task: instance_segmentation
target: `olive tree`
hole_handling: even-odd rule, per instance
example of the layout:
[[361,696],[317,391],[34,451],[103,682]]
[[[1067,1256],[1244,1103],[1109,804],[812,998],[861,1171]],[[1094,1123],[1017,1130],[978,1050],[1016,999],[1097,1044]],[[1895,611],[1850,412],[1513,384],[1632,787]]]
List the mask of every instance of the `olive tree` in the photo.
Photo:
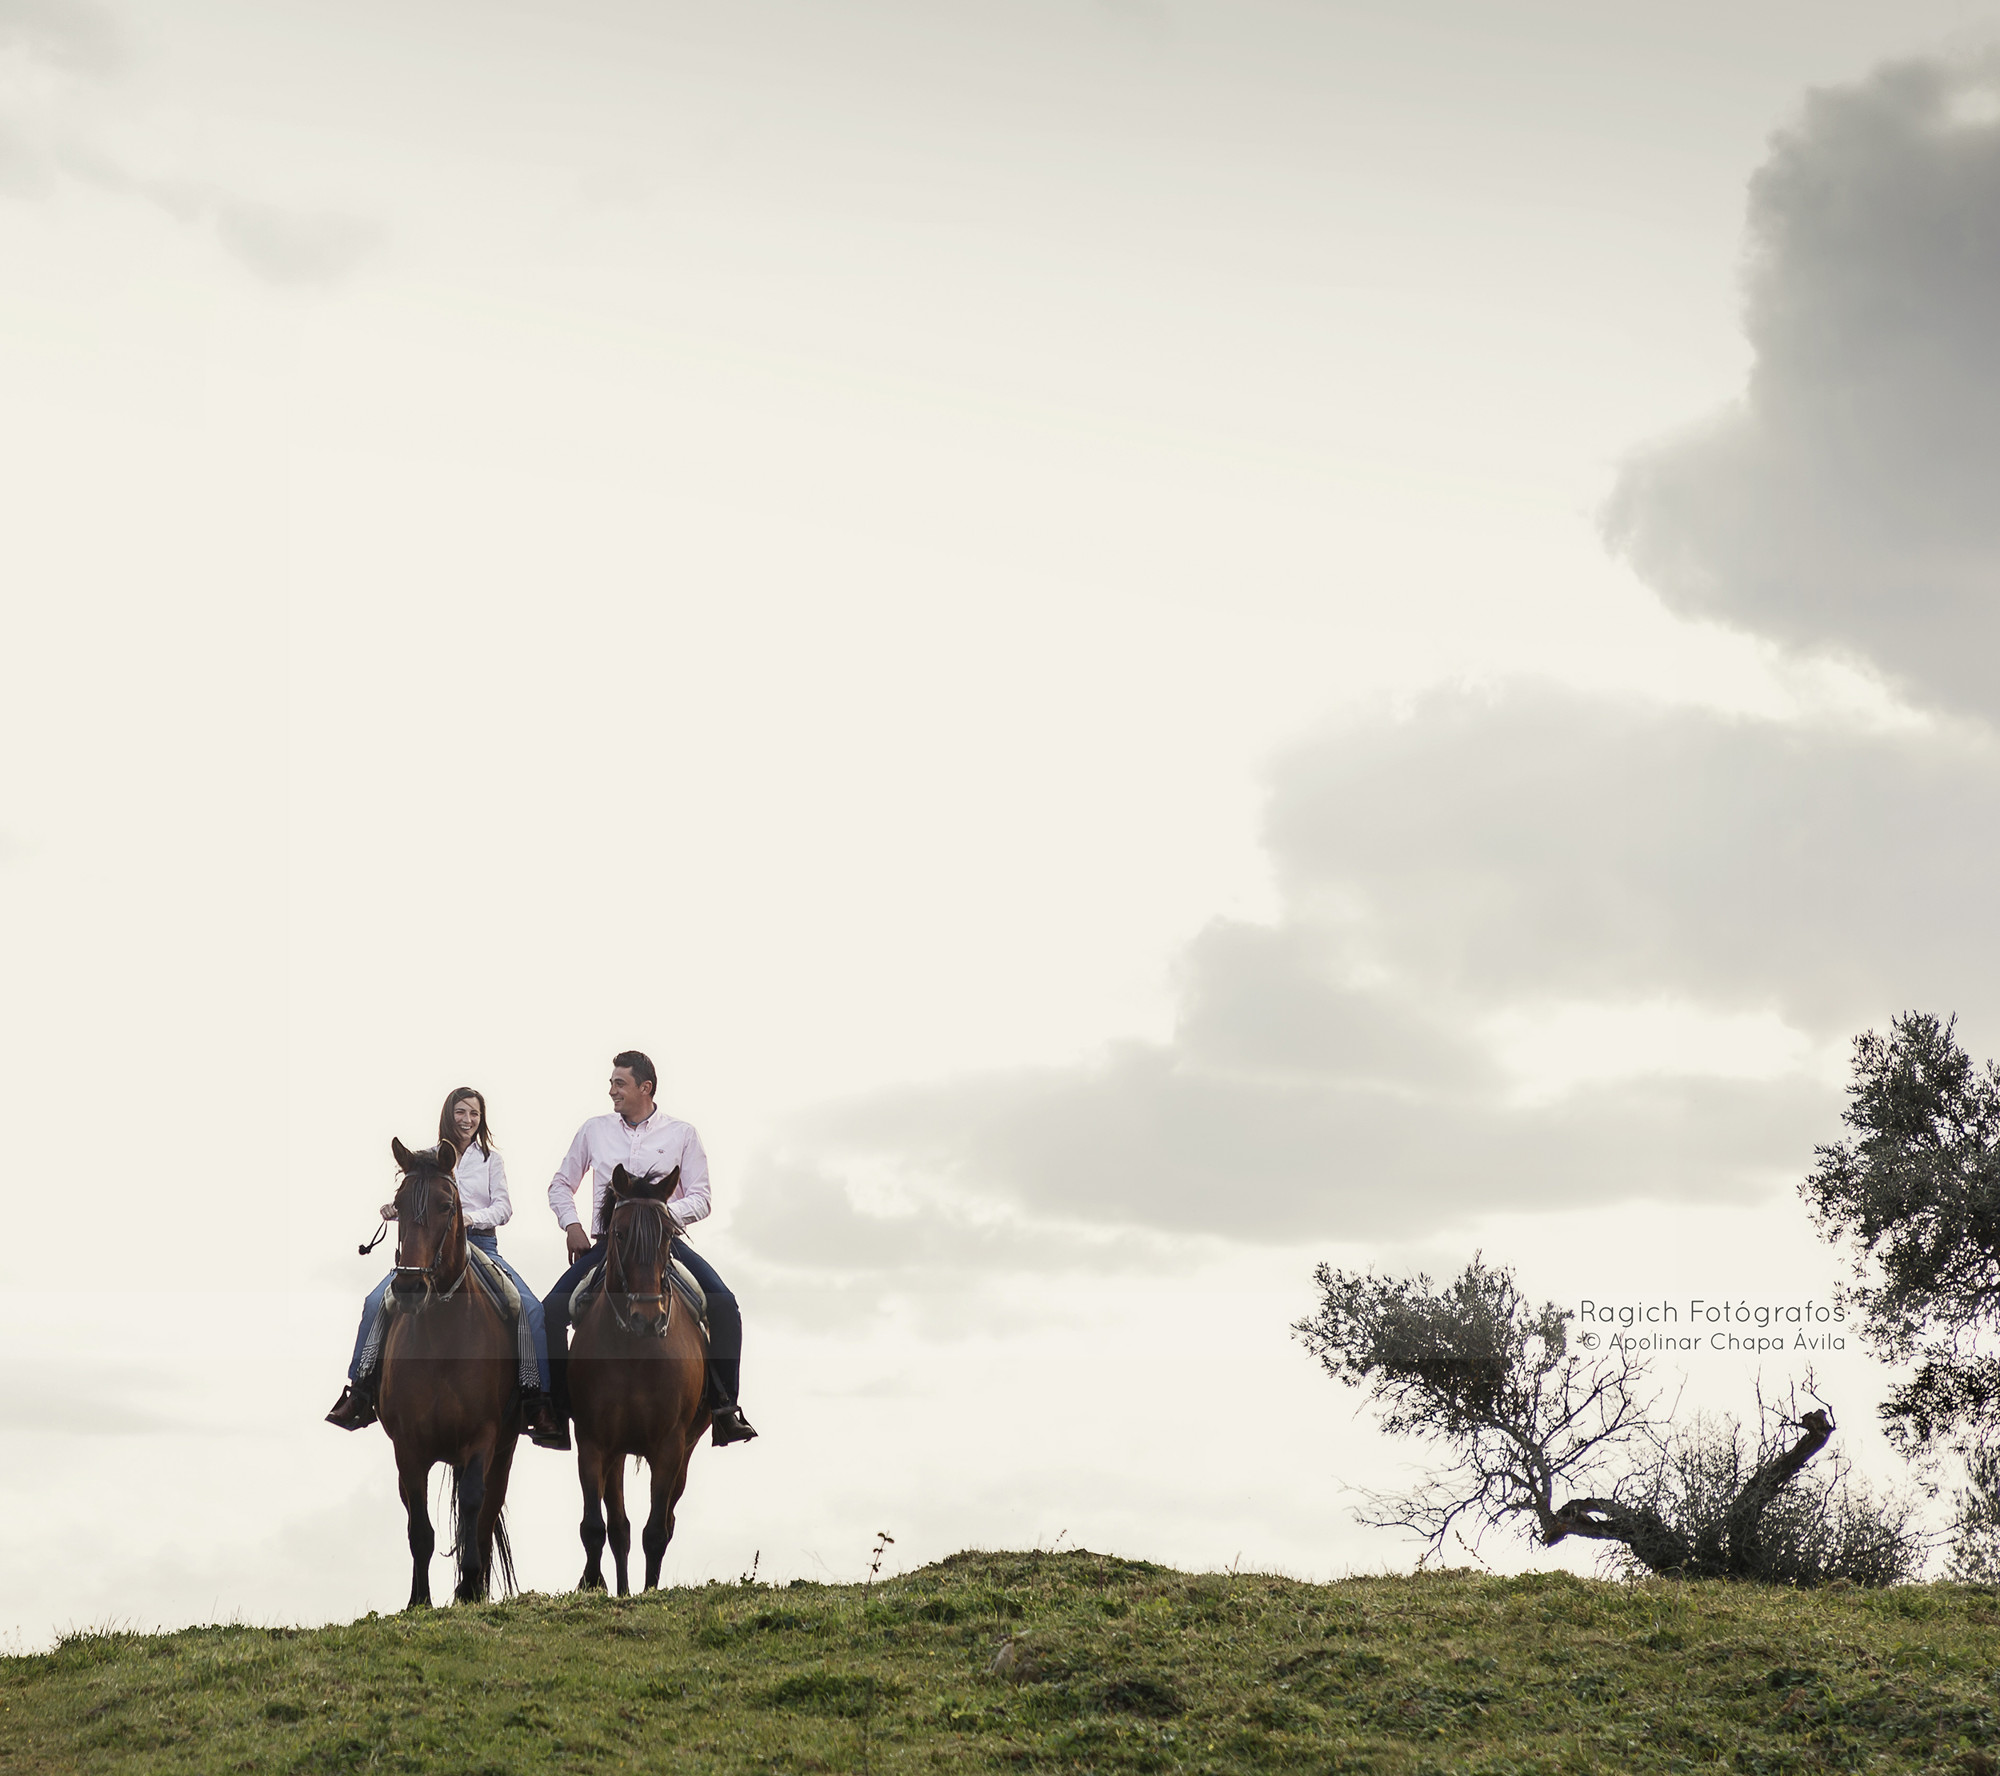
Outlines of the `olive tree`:
[[1794,1396],[1783,1410],[1762,1402],[1754,1438],[1730,1420],[1701,1420],[1678,1432],[1661,1409],[1643,1359],[1626,1349],[1587,1357],[1569,1349],[1566,1309],[1531,1305],[1506,1269],[1488,1268],[1477,1255],[1461,1276],[1440,1288],[1426,1275],[1397,1278],[1318,1267],[1319,1308],[1293,1330],[1335,1381],[1365,1391],[1384,1431],[1421,1440],[1434,1452],[1430,1476],[1407,1494],[1370,1496],[1362,1521],[1416,1532],[1435,1555],[1454,1531],[1515,1528],[1548,1547],[1573,1537],[1614,1545],[1624,1559],[1652,1572],[1812,1583],[1839,1576],[1877,1584],[1912,1572],[1922,1553],[1907,1507],[1890,1500],[1886,1508],[1852,1487],[1838,1464],[1825,1484],[1800,1489],[1798,1479],[1837,1428],[1824,1401],[1801,1413]]
[[1950,1552],[1945,1576],[1967,1583],[2000,1584],[2000,1451],[1980,1449],[1970,1452],[1966,1462],[1966,1483],[1954,1492],[1948,1533]]
[[1816,1167],[1800,1187],[1824,1236],[1848,1249],[1855,1281],[1845,1295],[1859,1310],[1860,1335],[1876,1355],[1910,1371],[1879,1407],[1888,1432],[1907,1455],[1923,1461],[1951,1451],[1973,1463],[1982,1451],[2000,1446],[2000,1360],[1993,1348],[2000,1330],[2000,1067],[1974,1064],[1955,1040],[1955,1021],[1912,1011],[1894,1019],[1886,1038],[1871,1031],[1856,1038],[1845,1121],[1849,1137],[1816,1149]]

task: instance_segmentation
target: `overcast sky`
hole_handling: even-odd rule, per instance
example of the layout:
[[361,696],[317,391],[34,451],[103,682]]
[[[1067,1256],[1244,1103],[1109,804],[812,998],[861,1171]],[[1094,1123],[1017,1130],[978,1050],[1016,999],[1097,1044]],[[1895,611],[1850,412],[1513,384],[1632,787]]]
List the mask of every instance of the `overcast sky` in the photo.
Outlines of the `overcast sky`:
[[[696,1455],[669,1576],[855,1576],[879,1528],[908,1565],[970,1545],[1076,1542],[1172,1562],[1337,1574],[1414,1557],[1346,1509],[1401,1462],[1288,1339],[1317,1259],[1455,1271],[1477,1247],[1555,1300],[1826,1297],[1836,1278],[1794,1188],[1837,1122],[1848,1041],[1907,1006],[1956,1013],[1975,1054],[2000,1051],[1990,880],[1999,812],[2000,72],[1990,7],[1918,0],[1636,7],[1217,0],[229,3],[0,0],[0,670],[0,1180],[17,1232],[4,1251],[6,1620],[22,1646],[72,1622],[317,1621],[400,1604],[408,1576],[387,1440],[329,1429],[394,1136],[426,1142],[450,1087],[485,1090],[518,1204],[501,1248],[541,1288],[561,1263],[542,1188],[620,1047],[645,1047],[712,1154],[718,1212],[699,1240],[744,1299],[752,1446]],[[573,1464],[524,1447],[512,1509],[526,1583],[565,1588],[580,1568]],[[1863,1467],[1895,1475],[1868,1425],[1881,1378],[1852,1354],[1820,1368]],[[1720,1355],[1691,1366],[1691,1400],[1743,1408],[1752,1371]]]

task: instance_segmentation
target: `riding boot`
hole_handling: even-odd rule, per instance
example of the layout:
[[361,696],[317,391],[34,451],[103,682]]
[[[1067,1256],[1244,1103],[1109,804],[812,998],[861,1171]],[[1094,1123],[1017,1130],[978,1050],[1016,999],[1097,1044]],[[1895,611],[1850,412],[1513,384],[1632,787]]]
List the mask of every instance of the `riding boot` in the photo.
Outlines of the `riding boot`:
[[550,1394],[540,1389],[525,1389],[522,1400],[523,1420],[531,1442],[538,1447],[566,1451],[572,1447],[565,1413],[559,1415]]
[[718,1447],[755,1438],[758,1434],[735,1402],[731,1400],[712,1406],[712,1445]]
[[347,1385],[334,1407],[326,1416],[326,1422],[350,1431],[363,1428],[377,1421],[377,1375],[371,1373]]
[[737,1405],[741,1362],[741,1319],[732,1302],[719,1312],[720,1303],[711,1299],[711,1340],[705,1379],[707,1405],[712,1417],[712,1445],[719,1447],[754,1438],[758,1434]]

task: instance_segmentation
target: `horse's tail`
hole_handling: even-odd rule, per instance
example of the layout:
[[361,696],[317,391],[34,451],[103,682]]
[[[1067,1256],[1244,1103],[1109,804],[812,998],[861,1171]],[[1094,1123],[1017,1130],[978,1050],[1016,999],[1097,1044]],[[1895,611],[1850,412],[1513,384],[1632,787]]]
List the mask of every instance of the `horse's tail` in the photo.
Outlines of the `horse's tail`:
[[[461,1469],[446,1463],[450,1481],[450,1505],[453,1527],[452,1554],[462,1567],[467,1555],[476,1551],[477,1523],[480,1506],[476,1502],[469,1511],[464,1508],[461,1492]],[[495,1524],[492,1563],[487,1575],[487,1596],[493,1595],[493,1576],[498,1573],[501,1597],[517,1595],[518,1586],[504,1506]]]
[[493,1556],[493,1570],[498,1576],[501,1597],[511,1597],[519,1591],[504,1507],[501,1516],[496,1520]]
[[446,1466],[449,1477],[449,1507],[452,1524],[451,1552],[455,1561],[462,1561],[476,1534],[476,1510],[468,1514],[464,1507],[461,1482],[463,1470],[458,1466],[447,1462]]

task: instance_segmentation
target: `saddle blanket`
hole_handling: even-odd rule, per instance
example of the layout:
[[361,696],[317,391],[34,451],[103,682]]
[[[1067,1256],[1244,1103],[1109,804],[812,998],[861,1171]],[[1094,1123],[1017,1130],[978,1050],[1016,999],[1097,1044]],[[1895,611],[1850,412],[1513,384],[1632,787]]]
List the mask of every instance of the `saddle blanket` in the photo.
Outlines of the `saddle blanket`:
[[468,1240],[466,1249],[473,1264],[473,1278],[514,1327],[516,1333],[520,1380],[524,1390],[538,1386],[538,1371],[532,1331],[517,1289],[508,1273],[477,1245]]
[[[671,1286],[695,1317],[705,1340],[710,1337],[705,1292],[690,1272],[675,1258],[670,1260],[668,1270]],[[572,1295],[570,1305],[570,1321],[572,1328],[580,1324],[584,1313],[601,1286],[604,1268],[601,1261],[579,1283]]]

